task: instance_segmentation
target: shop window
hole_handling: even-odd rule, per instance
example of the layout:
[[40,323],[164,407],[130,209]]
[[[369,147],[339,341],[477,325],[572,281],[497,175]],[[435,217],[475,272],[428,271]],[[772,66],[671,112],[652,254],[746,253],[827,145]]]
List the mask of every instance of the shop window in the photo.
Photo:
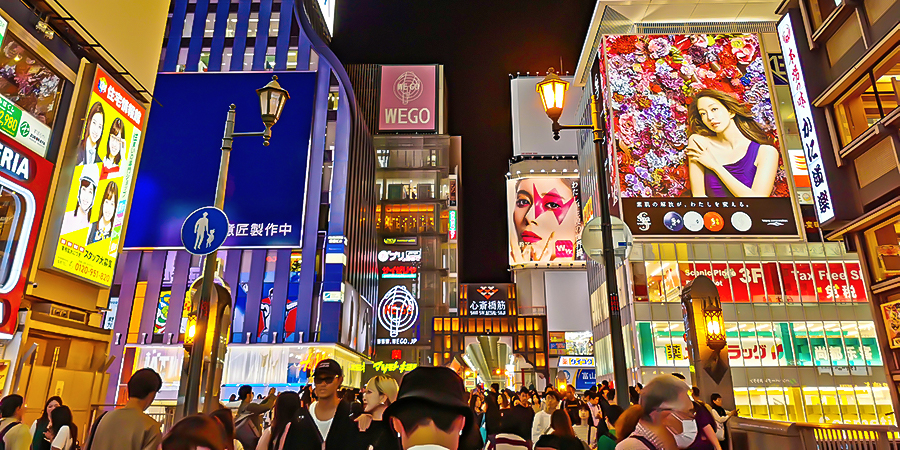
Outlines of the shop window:
[[873,282],[877,283],[900,275],[900,218],[883,223],[865,232],[865,238],[868,251]]
[[8,31],[2,41],[2,51],[0,51],[0,94],[42,123],[52,127],[57,110],[62,83],[61,77],[41,61]]
[[895,46],[892,52],[865,74],[863,78],[835,103],[834,108],[839,132],[843,146],[847,145],[871,126],[896,109],[900,100],[900,46]]

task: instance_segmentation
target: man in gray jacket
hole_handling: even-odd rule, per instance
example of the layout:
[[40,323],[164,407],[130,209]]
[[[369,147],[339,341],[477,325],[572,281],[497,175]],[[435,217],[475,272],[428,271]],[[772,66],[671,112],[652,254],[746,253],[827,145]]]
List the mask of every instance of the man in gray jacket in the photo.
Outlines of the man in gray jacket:
[[262,429],[261,424],[262,420],[261,415],[271,410],[274,405],[276,397],[275,394],[276,391],[274,387],[269,389],[267,397],[260,403],[253,403],[253,394],[252,387],[248,385],[244,385],[239,388],[238,396],[241,401],[235,420],[235,424],[237,428],[239,422],[246,419],[251,421],[261,435]]

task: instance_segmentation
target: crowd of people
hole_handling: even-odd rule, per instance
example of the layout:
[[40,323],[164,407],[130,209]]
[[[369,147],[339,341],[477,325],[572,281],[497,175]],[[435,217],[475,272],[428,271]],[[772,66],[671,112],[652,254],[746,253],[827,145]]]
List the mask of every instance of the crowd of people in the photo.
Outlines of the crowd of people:
[[186,417],[174,424],[163,437],[159,423],[146,413],[162,386],[161,377],[151,369],[136,370],[127,383],[128,400],[124,406],[96,417],[82,444],[72,413],[59,396],[47,399],[41,417],[28,427],[23,424],[24,400],[20,395],[9,395],[0,400],[0,448],[10,450],[327,450],[672,450],[680,449],[722,450],[725,444],[724,423],[738,412],[724,410],[721,395],[711,394],[709,404],[702,402],[699,389],[686,383],[683,376],[659,375],[643,387],[640,383],[627,389],[631,406],[624,410],[616,403],[616,390],[605,381],[582,394],[571,386],[549,387],[542,393],[524,387],[517,391],[502,388],[497,384],[467,392],[461,378],[451,368],[419,367],[405,375],[400,384],[388,376],[373,376],[361,390],[343,389],[343,369],[334,359],[319,361],[314,370],[312,383],[299,392],[269,390],[266,396],[255,395],[251,386],[243,386],[228,401],[213,412]]

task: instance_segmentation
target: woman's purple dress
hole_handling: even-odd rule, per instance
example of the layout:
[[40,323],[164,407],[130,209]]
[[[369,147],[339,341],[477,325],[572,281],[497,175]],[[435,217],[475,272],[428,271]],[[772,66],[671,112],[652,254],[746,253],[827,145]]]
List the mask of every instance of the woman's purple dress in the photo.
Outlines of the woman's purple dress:
[[[722,166],[739,181],[748,187],[751,187],[757,171],[755,163],[760,145],[758,142],[751,141],[747,151],[741,159],[734,163]],[[713,172],[709,170],[705,170],[704,175],[705,190],[708,197],[735,197],[717,175]]]

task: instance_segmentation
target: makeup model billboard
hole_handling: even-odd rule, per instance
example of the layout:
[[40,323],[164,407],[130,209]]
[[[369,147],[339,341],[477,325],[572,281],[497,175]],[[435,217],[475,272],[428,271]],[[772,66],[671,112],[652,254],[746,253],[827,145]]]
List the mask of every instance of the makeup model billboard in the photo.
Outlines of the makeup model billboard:
[[601,43],[610,93],[608,106],[613,119],[613,137],[617,150],[616,160],[621,194],[623,218],[636,236],[674,237],[697,236],[792,236],[798,236],[794,199],[791,194],[772,104],[768,78],[758,36],[751,34],[696,35],[607,35]]
[[507,181],[509,241],[509,261],[512,266],[536,262],[545,263],[562,263],[583,259],[580,244],[581,232],[583,228],[577,196],[578,178],[547,176],[539,177],[512,179]]

